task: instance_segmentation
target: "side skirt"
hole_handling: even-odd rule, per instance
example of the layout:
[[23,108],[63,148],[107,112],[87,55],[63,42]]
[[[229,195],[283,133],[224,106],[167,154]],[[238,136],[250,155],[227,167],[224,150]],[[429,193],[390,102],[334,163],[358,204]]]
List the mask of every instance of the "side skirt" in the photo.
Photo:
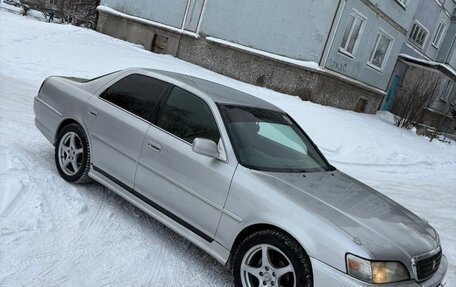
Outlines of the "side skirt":
[[175,221],[210,243],[214,240],[212,237],[206,234],[181,218],[177,216],[173,213],[141,194],[136,191],[132,188],[126,185],[106,172],[99,168],[93,165],[93,170],[98,172],[121,187],[149,205]]
[[209,236],[162,207],[111,176],[107,173],[94,166],[89,173],[89,176],[101,184],[105,186],[136,206],[168,227],[193,243],[205,251],[222,264],[225,265],[230,255],[230,251]]

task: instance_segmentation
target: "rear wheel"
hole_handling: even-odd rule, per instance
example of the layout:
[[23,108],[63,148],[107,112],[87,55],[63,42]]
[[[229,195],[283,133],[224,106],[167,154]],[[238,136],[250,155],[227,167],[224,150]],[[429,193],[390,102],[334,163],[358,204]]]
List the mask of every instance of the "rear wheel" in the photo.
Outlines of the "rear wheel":
[[313,286],[313,282],[311,266],[309,258],[301,246],[296,241],[285,234],[272,230],[267,230],[254,233],[241,242],[235,254],[233,261],[233,273],[236,287],[257,287],[262,286],[285,287],[309,287]]
[[66,181],[76,183],[86,183],[91,181],[88,175],[90,168],[90,151],[87,137],[82,127],[77,124],[69,124],[60,130],[55,147],[55,161],[59,173]]

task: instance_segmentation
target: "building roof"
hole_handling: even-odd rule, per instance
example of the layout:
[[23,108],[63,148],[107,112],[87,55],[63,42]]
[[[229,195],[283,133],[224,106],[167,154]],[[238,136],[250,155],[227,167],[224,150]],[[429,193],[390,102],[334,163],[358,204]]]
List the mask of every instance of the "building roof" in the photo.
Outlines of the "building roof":
[[193,76],[167,71],[151,69],[145,69],[145,70],[165,76],[190,86],[202,92],[211,98],[215,102],[219,104],[233,105],[248,106],[261,108],[283,112],[281,109],[270,103],[259,98],[224,85],[200,78]]
[[456,72],[450,65],[438,62],[420,59],[404,54],[399,54],[399,59],[409,64],[410,64],[423,67],[428,68],[439,71],[454,81],[455,79],[456,81]]

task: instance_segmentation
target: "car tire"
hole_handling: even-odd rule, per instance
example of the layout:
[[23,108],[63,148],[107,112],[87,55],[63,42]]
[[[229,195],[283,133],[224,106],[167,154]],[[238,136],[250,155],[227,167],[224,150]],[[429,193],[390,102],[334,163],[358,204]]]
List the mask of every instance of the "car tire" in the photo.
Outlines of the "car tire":
[[65,126],[59,132],[55,146],[55,161],[57,169],[61,177],[65,180],[72,183],[87,183],[92,181],[88,175],[90,168],[90,150],[87,136],[82,127],[78,124],[73,123]]
[[[236,287],[267,286],[279,287],[278,286],[313,287],[313,279],[310,259],[298,242],[289,236],[281,232],[273,230],[264,230],[252,234],[243,240],[239,245],[234,255],[233,262],[233,274]],[[266,254],[268,260],[263,260],[264,254]]]

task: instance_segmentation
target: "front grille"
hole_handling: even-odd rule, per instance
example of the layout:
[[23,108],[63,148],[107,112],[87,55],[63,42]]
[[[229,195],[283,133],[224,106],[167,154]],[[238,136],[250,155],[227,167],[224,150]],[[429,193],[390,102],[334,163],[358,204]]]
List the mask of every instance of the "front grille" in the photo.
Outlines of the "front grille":
[[425,257],[427,256],[418,256],[414,261],[414,267],[416,275],[416,277],[418,281],[422,281],[427,279],[430,277],[438,270],[440,263],[442,255],[442,250],[439,248],[438,252],[432,255]]

